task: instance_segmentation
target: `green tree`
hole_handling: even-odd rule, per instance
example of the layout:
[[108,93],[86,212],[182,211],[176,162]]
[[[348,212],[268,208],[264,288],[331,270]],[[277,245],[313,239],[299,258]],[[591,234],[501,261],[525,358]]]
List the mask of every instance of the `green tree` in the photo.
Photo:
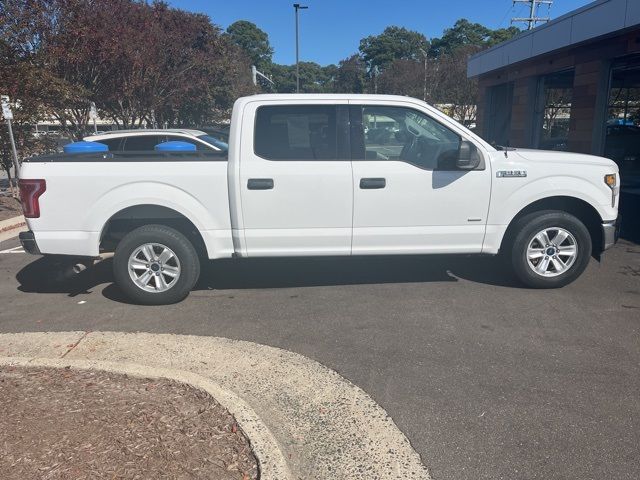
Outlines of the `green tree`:
[[257,27],[254,23],[245,20],[241,20],[233,23],[227,28],[226,33],[231,42],[241,48],[248,56],[252,63],[260,69],[266,69],[272,62],[273,49],[270,44],[267,33]]
[[366,66],[359,54],[355,54],[339,62],[339,65],[336,70],[333,85],[333,91],[337,93],[364,93],[366,84]]
[[278,64],[272,64],[270,67],[270,73],[274,84],[273,88],[276,93],[291,93],[296,91],[295,65],[291,66]]
[[505,29],[492,30],[478,23],[472,23],[465,19],[459,19],[452,28],[445,29],[441,38],[432,38],[430,55],[436,57],[446,54],[450,54],[463,47],[470,46],[481,48],[491,46],[502,41],[507,40],[521,31],[518,28],[513,26]]
[[511,26],[507,28],[498,29],[491,31],[487,44],[488,46],[492,46],[501,42],[506,41],[512,38],[521,32],[521,30],[515,26]]
[[478,23],[472,23],[465,19],[459,19],[452,28],[445,29],[441,38],[436,38],[432,39],[432,48],[431,52],[432,56],[437,57],[446,54],[450,54],[460,48],[467,45],[484,46],[489,38],[491,30]]
[[429,42],[424,35],[418,32],[409,30],[403,27],[388,26],[381,34],[364,38],[360,42],[359,50],[370,71],[375,67],[384,70],[395,60],[417,60],[423,57],[423,52],[429,51]]
[[[300,82],[300,93],[327,93],[333,91],[333,85],[337,69],[336,65],[330,65],[323,67],[314,62],[299,62]],[[272,64],[270,68],[271,77],[274,82],[274,90],[278,93],[292,93],[296,91],[296,69],[295,65],[288,65]]]

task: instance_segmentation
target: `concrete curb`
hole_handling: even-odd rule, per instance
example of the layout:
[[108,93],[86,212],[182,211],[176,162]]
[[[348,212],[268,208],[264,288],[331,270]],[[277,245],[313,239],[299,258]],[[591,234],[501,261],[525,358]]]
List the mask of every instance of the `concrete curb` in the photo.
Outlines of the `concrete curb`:
[[[38,333],[0,334],[0,353],[4,362],[21,361],[31,365],[51,359],[63,366],[78,362],[87,368],[130,368],[141,375],[154,376],[179,372],[182,377],[168,377],[191,383],[184,373],[197,375],[192,380],[202,379],[213,384],[212,395],[234,415],[256,449],[260,448],[254,427],[259,424],[249,414],[253,412],[266,427],[261,432],[271,434],[288,467],[278,478],[290,478],[310,480],[361,478],[384,480],[411,478],[425,480],[430,479],[429,473],[405,437],[385,411],[363,391],[333,371],[306,357],[285,350],[249,342],[221,338],[163,334],[98,332],[48,332]],[[268,468],[276,459],[270,451],[267,466],[262,478],[268,478]],[[240,399],[249,409],[244,410],[232,405],[234,398]]]
[[11,239],[17,236],[21,232],[26,230],[26,222],[24,216],[18,216],[6,220],[0,221],[0,243]]
[[234,394],[202,376],[185,371],[132,364],[84,360],[6,357],[0,357],[0,366],[35,366],[59,368],[69,367],[84,370],[98,370],[144,378],[164,378],[187,384],[208,393],[234,416],[238,424],[249,440],[253,452],[258,462],[261,480],[288,480],[292,478],[283,454],[280,450],[277,442],[267,427],[256,413],[242,400]]
[[24,215],[14,217],[4,220],[0,221],[0,233],[5,233],[11,230],[26,226],[26,221]]

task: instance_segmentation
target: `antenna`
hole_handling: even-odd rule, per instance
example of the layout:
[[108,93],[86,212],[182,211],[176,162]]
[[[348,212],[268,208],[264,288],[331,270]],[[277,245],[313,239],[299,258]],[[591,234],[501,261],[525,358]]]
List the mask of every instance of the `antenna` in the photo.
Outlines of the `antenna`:
[[520,3],[528,4],[530,7],[530,13],[529,17],[516,17],[511,19],[511,24],[519,22],[523,22],[528,24],[528,30],[534,29],[537,23],[543,22],[546,23],[551,19],[548,17],[539,17],[536,15],[539,5],[544,4],[548,5],[549,10],[552,5],[554,0],[513,0],[513,4]]

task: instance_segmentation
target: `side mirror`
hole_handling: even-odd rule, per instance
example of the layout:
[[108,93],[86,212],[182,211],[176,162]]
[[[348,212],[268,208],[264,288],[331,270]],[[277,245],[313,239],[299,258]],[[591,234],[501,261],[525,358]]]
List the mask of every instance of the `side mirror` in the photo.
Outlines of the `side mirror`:
[[477,152],[476,148],[474,144],[466,140],[462,140],[459,147],[457,160],[456,161],[456,167],[461,170],[471,170],[477,168],[480,162],[480,157]]

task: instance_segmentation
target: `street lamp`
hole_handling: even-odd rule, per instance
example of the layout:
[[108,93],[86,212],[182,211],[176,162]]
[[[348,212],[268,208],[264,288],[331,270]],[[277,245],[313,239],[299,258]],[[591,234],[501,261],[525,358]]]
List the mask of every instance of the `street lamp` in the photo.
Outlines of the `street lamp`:
[[293,5],[295,12],[295,24],[296,46],[296,93],[299,93],[299,37],[298,16],[298,11],[301,9],[308,9],[308,6],[304,6],[297,3]]

